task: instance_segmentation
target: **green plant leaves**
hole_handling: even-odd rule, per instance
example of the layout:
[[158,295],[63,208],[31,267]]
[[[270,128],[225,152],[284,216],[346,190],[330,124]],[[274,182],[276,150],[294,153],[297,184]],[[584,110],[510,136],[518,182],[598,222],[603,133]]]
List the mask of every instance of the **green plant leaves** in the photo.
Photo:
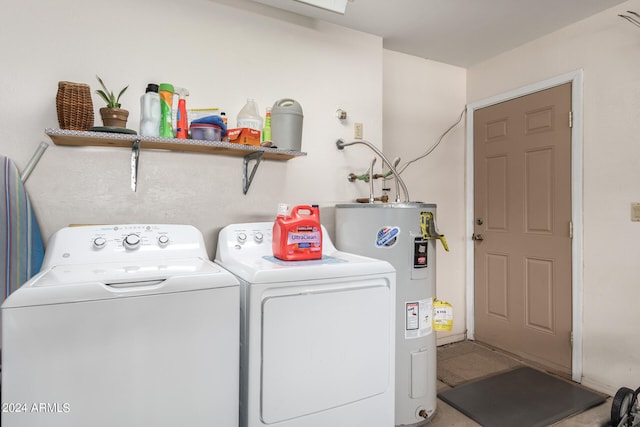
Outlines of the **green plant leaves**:
[[107,108],[120,108],[121,106],[119,100],[123,93],[128,89],[128,85],[123,88],[120,92],[116,98],[114,93],[108,90],[105,84],[101,78],[96,75],[96,77],[103,89],[103,90],[99,89],[95,91],[106,103]]

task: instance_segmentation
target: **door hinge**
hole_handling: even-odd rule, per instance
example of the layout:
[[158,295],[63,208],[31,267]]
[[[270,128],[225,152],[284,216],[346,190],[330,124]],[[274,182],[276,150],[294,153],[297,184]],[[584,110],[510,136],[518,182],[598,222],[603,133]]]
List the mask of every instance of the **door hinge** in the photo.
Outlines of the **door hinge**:
[[573,335],[573,331],[570,331],[569,337],[570,345],[573,346],[574,339]]
[[573,222],[571,221],[569,221],[569,238],[572,239],[573,237]]
[[569,128],[572,128],[573,124],[573,118],[572,111],[569,111]]

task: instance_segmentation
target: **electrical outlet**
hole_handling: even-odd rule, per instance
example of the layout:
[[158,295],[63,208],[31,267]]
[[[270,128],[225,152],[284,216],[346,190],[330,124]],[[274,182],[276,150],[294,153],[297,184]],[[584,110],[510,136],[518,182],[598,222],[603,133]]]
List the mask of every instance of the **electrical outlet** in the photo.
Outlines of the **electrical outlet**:
[[640,222],[640,203],[635,202],[631,202],[631,221],[638,222]]
[[355,124],[354,122],[354,138],[357,139],[362,139],[363,137],[363,124],[361,123],[356,122]]

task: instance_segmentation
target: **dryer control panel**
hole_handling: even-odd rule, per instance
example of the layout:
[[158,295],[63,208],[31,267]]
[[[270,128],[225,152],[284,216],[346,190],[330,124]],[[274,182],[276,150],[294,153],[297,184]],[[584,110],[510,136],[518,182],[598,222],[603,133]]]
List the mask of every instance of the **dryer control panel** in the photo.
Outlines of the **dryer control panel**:
[[[242,259],[247,259],[253,257],[259,258],[273,255],[273,222],[256,222],[252,223],[246,223],[232,224],[225,227],[219,232],[216,260],[228,261],[235,258]],[[321,226],[323,237],[323,254],[330,254],[336,251],[325,227]]]
[[223,246],[230,251],[238,251],[244,256],[250,253],[259,256],[268,255],[272,255],[272,243],[273,237],[272,232],[273,226],[273,222],[259,222],[255,223],[233,224],[223,229],[220,234],[218,246]]
[[49,241],[42,268],[53,265],[141,260],[157,256],[176,258],[199,258],[208,259],[206,250],[201,232],[191,225],[135,224],[121,224],[115,225],[68,227],[57,231]]

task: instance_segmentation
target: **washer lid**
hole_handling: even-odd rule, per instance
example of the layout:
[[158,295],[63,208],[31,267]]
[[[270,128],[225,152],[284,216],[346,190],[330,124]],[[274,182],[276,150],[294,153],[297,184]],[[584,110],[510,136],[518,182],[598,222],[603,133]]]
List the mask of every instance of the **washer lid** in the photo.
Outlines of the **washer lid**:
[[2,306],[2,309],[28,306],[77,302],[191,291],[219,288],[240,285],[235,277],[212,262],[198,258],[199,259],[180,259],[141,261],[134,264],[117,263],[75,264],[54,266],[42,271],[11,294]]
[[227,270],[250,283],[298,282],[302,280],[312,280],[375,275],[391,273],[395,274],[395,270],[391,264],[385,261],[339,251],[324,253],[322,259],[305,261],[286,261],[280,260],[270,255],[248,253],[246,257],[234,257],[223,261],[215,260]]

